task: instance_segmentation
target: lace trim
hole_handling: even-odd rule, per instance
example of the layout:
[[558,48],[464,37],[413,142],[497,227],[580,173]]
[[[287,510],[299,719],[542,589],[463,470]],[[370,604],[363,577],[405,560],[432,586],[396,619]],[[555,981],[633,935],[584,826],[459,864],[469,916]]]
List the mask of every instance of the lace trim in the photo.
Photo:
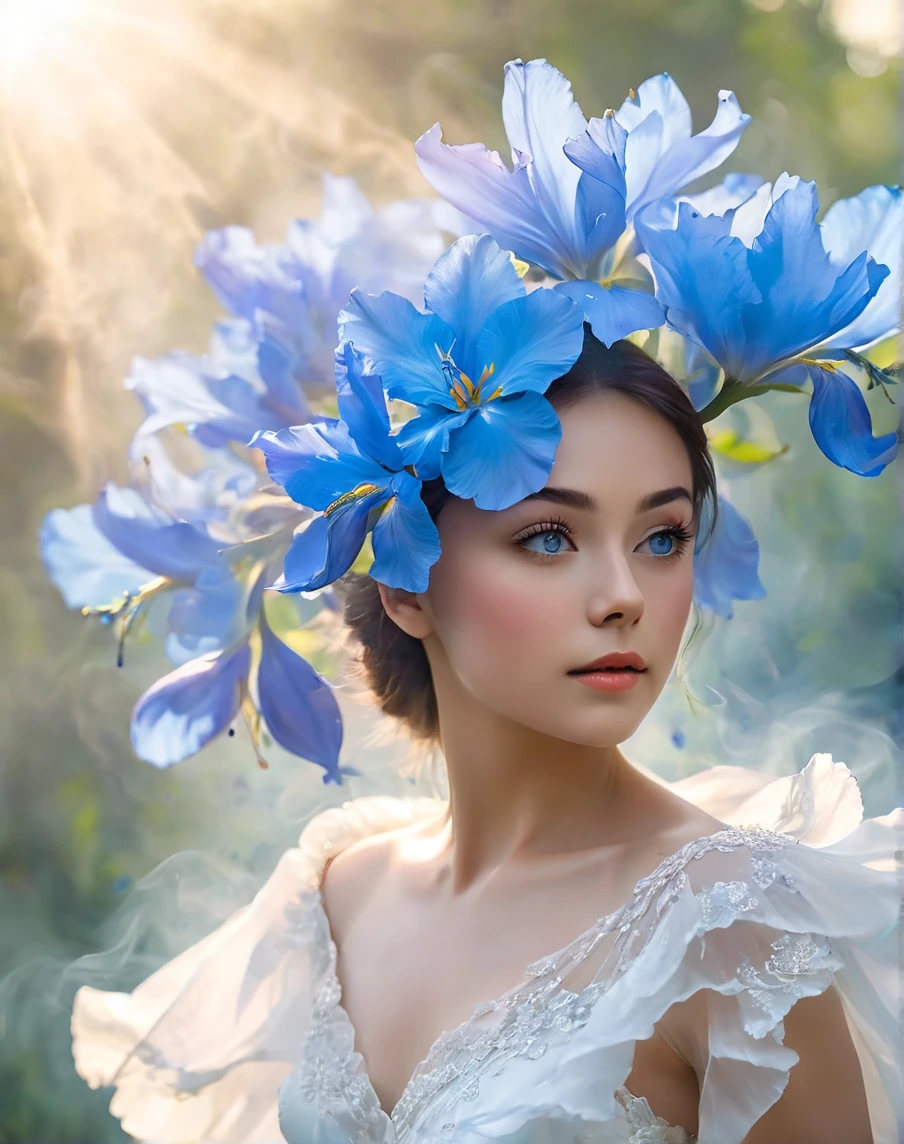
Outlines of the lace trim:
[[[628,1144],[697,1144],[697,1137],[688,1133],[682,1126],[670,1126],[666,1120],[655,1115],[646,1098],[636,1097],[623,1085],[614,1094],[615,1098],[625,1111],[625,1120],[631,1133]],[[592,1144],[592,1139],[588,1136],[587,1144]],[[580,1134],[576,1139],[576,1144],[580,1141]]]
[[336,971],[337,948],[330,940],[328,966],[314,997],[312,1008],[312,1023],[306,1039],[301,1063],[295,1074],[294,1083],[304,1100],[310,1102],[317,1101],[319,1118],[323,1117],[331,1106],[347,1107],[356,1126],[348,1144],[366,1144],[383,1139],[387,1119],[366,1072],[362,1055],[354,1049],[354,1029],[340,1005],[341,991]]
[[814,990],[801,983],[811,981],[818,992],[827,987],[831,979],[831,970],[836,967],[835,958],[829,939],[822,935],[787,933],[772,943],[773,956],[766,961],[762,970],[757,970],[748,958],[744,960],[738,975],[745,986],[753,1003],[776,1022],[786,1014],[792,1004],[802,997],[812,994]]
[[[689,884],[683,867],[714,850],[728,852],[745,846],[754,858],[754,880],[764,889],[782,875],[771,856],[793,843],[788,837],[762,827],[731,827],[689,843],[663,861],[657,869],[637,883],[629,903],[599,921],[564,950],[527,966],[527,981],[498,1000],[476,1005],[471,1017],[453,1031],[442,1033],[411,1077],[391,1115],[400,1143],[407,1136],[414,1113],[447,1088],[437,1115],[451,1111],[458,1102],[477,1098],[482,1075],[499,1075],[512,1057],[539,1058],[552,1046],[566,1042],[574,1031],[586,1024],[596,1003],[641,953],[648,936],[634,923],[652,907],[657,922]],[[363,1057],[353,1050],[354,1028],[340,1003],[341,990],[335,973],[337,950],[331,939],[329,965],[299,1069],[303,1075],[306,1098],[327,1103],[344,1098],[360,1130],[352,1139],[359,1144],[374,1138],[368,1135],[385,1117],[363,1067]],[[620,932],[620,946],[614,968],[605,982],[593,982],[576,993],[562,987],[562,968],[578,966],[617,928]],[[741,882],[719,883],[698,895],[705,927],[730,923],[729,910],[750,910],[757,904]],[[479,1027],[474,1022],[491,1011],[502,1015],[491,1027]]]

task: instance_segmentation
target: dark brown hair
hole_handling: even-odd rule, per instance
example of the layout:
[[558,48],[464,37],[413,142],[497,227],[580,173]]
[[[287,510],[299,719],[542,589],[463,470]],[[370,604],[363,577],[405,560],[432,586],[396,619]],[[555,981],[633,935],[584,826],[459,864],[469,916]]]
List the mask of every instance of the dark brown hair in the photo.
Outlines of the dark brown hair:
[[[617,391],[638,400],[668,421],[683,441],[691,463],[695,520],[699,525],[704,518],[711,528],[715,520],[715,476],[703,426],[686,392],[665,369],[633,343],[622,340],[607,349],[586,325],[582,353],[569,371],[550,385],[545,395],[558,410],[600,391]],[[376,582],[366,575],[349,574],[338,585],[345,598],[345,619],[358,646],[358,665],[382,712],[400,719],[415,739],[435,742],[439,733],[437,705],[429,663],[421,641],[402,631],[385,613]],[[440,477],[423,484],[422,497],[434,521],[451,495]]]

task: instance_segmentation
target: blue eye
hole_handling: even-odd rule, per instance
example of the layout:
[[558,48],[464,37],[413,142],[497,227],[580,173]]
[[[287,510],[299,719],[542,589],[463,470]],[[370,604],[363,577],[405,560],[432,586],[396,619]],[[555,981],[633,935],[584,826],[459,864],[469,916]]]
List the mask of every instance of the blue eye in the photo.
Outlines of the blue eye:
[[650,554],[660,559],[680,556],[688,544],[693,538],[693,534],[690,530],[683,527],[668,527],[657,532],[646,538],[637,549],[641,550],[645,546],[649,546],[647,550]]
[[556,555],[565,549],[565,538],[562,532],[555,530],[548,530],[533,535],[523,540],[522,545],[529,550],[548,555]]
[[649,543],[652,554],[658,556],[665,556],[669,555],[673,552],[675,545],[675,537],[671,533],[665,532],[661,532],[649,537]]

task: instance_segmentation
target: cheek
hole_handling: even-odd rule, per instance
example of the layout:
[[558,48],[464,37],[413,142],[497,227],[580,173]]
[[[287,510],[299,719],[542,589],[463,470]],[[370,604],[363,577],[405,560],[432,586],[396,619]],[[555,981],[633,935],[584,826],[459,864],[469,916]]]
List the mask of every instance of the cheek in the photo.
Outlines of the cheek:
[[648,622],[646,626],[660,634],[664,650],[676,654],[686,627],[692,604],[694,583],[692,564],[679,574],[662,577],[645,592],[645,618]]
[[443,575],[436,585],[434,612],[438,634],[455,667],[465,674],[477,673],[504,662],[508,671],[536,669],[536,658],[526,655],[545,649],[548,655],[567,628],[564,613],[569,607],[568,592],[547,587],[536,569],[520,569],[510,561],[487,561],[455,569],[454,577]]

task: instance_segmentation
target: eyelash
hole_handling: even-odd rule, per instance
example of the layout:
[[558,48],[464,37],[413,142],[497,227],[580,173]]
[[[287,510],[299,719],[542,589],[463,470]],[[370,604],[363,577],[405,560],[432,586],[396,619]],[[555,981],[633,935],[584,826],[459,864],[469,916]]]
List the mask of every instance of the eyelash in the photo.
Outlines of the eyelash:
[[656,556],[655,559],[662,561],[676,559],[682,555],[688,545],[694,538],[694,533],[682,525],[670,525],[656,531],[644,539],[648,541],[654,537],[664,535],[671,537],[675,542],[675,546],[671,552],[665,555]]
[[[560,533],[571,541],[571,531],[566,522],[559,517],[532,526],[515,538],[515,543],[525,551],[544,561],[556,559],[559,554],[547,554],[524,548],[525,542],[535,536],[553,532]],[[686,547],[694,538],[694,533],[683,525],[668,525],[645,537],[646,542],[657,536],[665,535],[670,537],[676,542],[673,551],[667,554],[653,557],[659,561],[666,561],[676,559],[685,551]]]
[[539,523],[531,526],[515,538],[515,544],[531,555],[543,560],[555,559],[558,554],[547,554],[524,548],[524,543],[535,536],[556,532],[563,535],[571,541],[571,531],[566,522],[560,518],[555,518],[545,522]]

